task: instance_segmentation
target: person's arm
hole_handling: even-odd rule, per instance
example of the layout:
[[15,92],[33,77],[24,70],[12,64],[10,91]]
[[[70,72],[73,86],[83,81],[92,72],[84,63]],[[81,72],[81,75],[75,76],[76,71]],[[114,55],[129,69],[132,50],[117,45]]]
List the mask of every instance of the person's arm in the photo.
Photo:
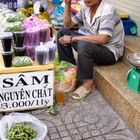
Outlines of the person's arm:
[[91,35],[79,36],[72,36],[71,41],[70,39],[71,44],[72,42],[85,41],[95,44],[100,44],[101,45],[107,43],[110,37],[108,35],[104,34],[99,34],[95,35]]
[[73,28],[76,24],[73,23],[71,17],[70,13],[71,5],[71,0],[65,0],[65,4],[64,13],[64,19],[63,20],[65,29],[66,28]]
[[73,36],[71,40],[71,42],[84,41],[85,41],[96,44],[105,44],[109,41],[110,37],[112,37],[114,27],[117,22],[119,22],[119,19],[113,14],[107,14],[109,15],[105,15],[101,17],[101,20],[99,30],[98,29],[99,34],[93,35],[77,36]]
[[99,34],[101,35],[92,35],[78,36],[73,36],[65,35],[59,39],[60,43],[64,45],[64,46],[68,46],[66,45],[69,44],[73,42],[84,41],[85,41],[95,44],[100,44],[101,45],[107,43],[110,37],[109,36],[104,34]]

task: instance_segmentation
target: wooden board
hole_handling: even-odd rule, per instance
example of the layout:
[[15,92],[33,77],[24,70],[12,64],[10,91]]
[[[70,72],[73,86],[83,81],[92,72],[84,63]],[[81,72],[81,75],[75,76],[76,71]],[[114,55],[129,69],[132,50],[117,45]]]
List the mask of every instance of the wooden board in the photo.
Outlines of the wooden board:
[[50,64],[44,65],[38,65],[35,63],[31,66],[17,67],[12,67],[6,68],[4,65],[2,56],[0,53],[0,74],[4,74],[15,73],[25,72],[36,71],[41,71],[45,70],[54,69],[54,65],[53,62],[48,63]]

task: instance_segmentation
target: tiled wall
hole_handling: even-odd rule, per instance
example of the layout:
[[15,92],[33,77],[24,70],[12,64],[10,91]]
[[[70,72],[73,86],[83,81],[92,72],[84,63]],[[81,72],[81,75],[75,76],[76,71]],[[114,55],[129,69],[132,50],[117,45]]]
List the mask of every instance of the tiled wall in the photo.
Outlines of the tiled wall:
[[140,37],[140,13],[139,15],[140,11],[140,0],[104,0],[106,1],[113,5],[115,6],[113,7],[117,7],[116,8],[128,13],[130,16],[136,23],[138,27],[138,34]]

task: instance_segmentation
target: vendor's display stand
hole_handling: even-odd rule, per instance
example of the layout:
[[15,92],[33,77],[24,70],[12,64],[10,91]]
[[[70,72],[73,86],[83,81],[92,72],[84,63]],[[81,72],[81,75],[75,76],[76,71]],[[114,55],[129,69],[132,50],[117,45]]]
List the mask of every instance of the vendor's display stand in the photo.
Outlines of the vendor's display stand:
[[54,86],[53,88],[54,82],[54,73],[53,68],[54,70],[54,64],[50,63],[46,65],[38,65],[34,64],[33,66],[17,67],[15,67],[5,68],[3,64],[3,59],[1,55],[0,53],[0,112],[18,111],[35,109],[42,108],[53,105],[53,98]]

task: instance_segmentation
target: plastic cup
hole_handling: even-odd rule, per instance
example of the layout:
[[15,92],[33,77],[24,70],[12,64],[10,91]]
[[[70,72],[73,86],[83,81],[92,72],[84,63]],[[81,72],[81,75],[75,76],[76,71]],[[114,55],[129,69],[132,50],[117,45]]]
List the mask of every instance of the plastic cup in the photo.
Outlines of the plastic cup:
[[15,56],[24,56],[25,54],[25,48],[23,47],[15,47],[14,50]]
[[2,53],[4,65],[6,67],[11,67],[12,66],[12,62],[13,52],[4,52]]
[[49,61],[53,61],[55,57],[56,47],[52,46],[49,46]]
[[25,34],[25,31],[15,31],[17,32],[13,32],[14,42],[16,47],[23,47]]
[[40,32],[40,42],[41,42],[45,43],[47,40],[47,29],[41,29]]
[[8,52],[11,51],[12,35],[13,36],[11,32],[5,32],[0,35],[0,36],[2,44],[3,50],[4,52]]
[[45,64],[46,60],[46,56],[47,54],[45,52],[41,51],[37,51],[36,54],[35,59],[38,64],[41,65]]
[[49,50],[46,46],[45,48],[43,44],[41,44],[41,45],[35,48],[35,60],[37,64],[42,65],[50,63],[49,62]]
[[56,104],[60,105],[64,105],[65,95],[64,91],[58,90],[60,91],[56,91],[56,96],[55,94],[56,100]]
[[26,56],[28,56],[33,60],[35,60],[35,47],[30,46],[26,46],[25,53]]

